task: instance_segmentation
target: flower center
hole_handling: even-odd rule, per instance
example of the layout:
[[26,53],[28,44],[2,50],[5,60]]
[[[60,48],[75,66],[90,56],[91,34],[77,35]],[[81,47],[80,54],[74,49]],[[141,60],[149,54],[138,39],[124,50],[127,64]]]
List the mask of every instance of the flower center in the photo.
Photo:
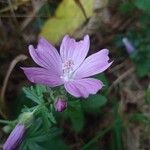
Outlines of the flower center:
[[73,72],[73,68],[74,64],[73,60],[69,59],[67,60],[62,63],[63,74],[64,75],[60,77],[65,81],[70,81],[68,80],[72,79]]

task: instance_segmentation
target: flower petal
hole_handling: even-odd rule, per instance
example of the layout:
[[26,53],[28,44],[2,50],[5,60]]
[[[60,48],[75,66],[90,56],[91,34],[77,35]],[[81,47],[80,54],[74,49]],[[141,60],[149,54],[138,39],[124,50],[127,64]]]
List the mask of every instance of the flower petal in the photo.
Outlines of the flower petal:
[[48,41],[43,38],[40,38],[36,49],[31,45],[29,47],[29,51],[31,56],[36,63],[40,66],[48,69],[51,68],[60,75],[62,70],[61,67],[62,62],[58,52],[57,51]]
[[92,76],[96,74],[100,73],[107,69],[112,63],[111,61],[110,63],[108,62],[109,58],[108,56],[109,50],[105,49],[102,50],[92,55],[85,59],[85,60],[82,65],[78,68],[74,75],[76,79],[77,78],[78,79],[86,77]]
[[25,132],[25,126],[21,124],[17,124],[15,128],[13,129],[8,138],[4,144],[3,146],[3,150],[13,150],[18,149],[19,144],[21,143]]
[[99,90],[102,88],[103,84],[100,80],[95,79],[91,78],[85,78],[83,79],[75,80],[68,82],[67,82],[64,84],[65,88],[68,92],[69,93],[74,96],[77,97],[82,97],[86,98],[90,95],[88,94],[96,94],[98,91]]
[[30,81],[34,83],[42,84],[47,85],[51,87],[53,87],[58,86],[63,84],[62,80],[61,80],[60,76],[59,76],[56,74],[52,72],[49,72],[51,71],[44,68],[36,67],[30,67],[28,68],[24,67],[22,68],[25,74]]
[[74,39],[70,38],[67,34],[63,39],[62,43],[60,47],[60,54],[63,61],[64,63],[67,60],[72,60],[74,63],[73,70],[77,69],[84,60],[87,55],[87,54],[89,50],[90,40],[89,42],[89,37],[87,34],[84,38],[84,39],[78,42],[77,43]]

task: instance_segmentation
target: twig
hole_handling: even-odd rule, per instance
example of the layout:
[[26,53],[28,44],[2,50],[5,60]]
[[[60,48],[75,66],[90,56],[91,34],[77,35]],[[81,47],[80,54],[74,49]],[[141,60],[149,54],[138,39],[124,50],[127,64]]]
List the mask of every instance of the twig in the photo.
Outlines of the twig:
[[122,64],[117,65],[110,69],[109,73],[112,73],[117,71],[118,70],[119,70],[125,66],[127,60],[126,60],[121,63]]
[[[36,7],[34,7],[34,10],[29,14],[27,16],[25,20],[22,24],[21,27],[21,31],[23,31],[33,20],[33,19],[37,17],[36,15],[43,6],[44,5],[46,1],[38,1],[40,2],[35,2],[39,4],[37,5],[36,3]],[[39,16],[38,16],[39,18],[41,17]],[[29,16],[29,17],[28,18],[28,16]]]
[[88,19],[86,12],[80,0],[74,0],[77,5],[81,10],[86,20]]
[[[10,5],[5,7],[4,8],[0,10],[0,13],[5,13],[3,12],[11,11],[9,10],[13,8],[14,9],[20,6],[25,4],[27,1],[22,1],[16,4],[12,4],[10,8]],[[28,0],[28,1],[29,1],[30,0]],[[1,16],[1,15],[0,14],[0,16]]]
[[132,73],[134,72],[135,68],[133,67],[131,68],[127,71],[125,72],[116,79],[112,84],[108,90],[108,93],[106,94],[110,93],[113,88],[114,87],[124,79]]
[[5,118],[7,118],[5,114],[3,113],[2,109],[5,108],[5,93],[9,78],[12,71],[18,62],[22,61],[28,58],[27,57],[27,56],[22,54],[18,56],[12,61],[6,74],[6,76],[4,80],[1,93],[0,98],[0,104],[1,108],[0,111],[1,115]]

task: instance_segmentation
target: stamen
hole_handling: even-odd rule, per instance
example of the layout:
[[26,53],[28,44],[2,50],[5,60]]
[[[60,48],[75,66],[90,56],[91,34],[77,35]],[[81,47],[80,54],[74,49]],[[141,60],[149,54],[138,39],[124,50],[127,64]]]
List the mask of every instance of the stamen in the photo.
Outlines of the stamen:
[[71,79],[73,71],[74,67],[73,69],[74,64],[73,60],[69,59],[65,61],[62,65],[63,72],[63,76],[60,77],[62,78],[66,81],[69,81]]
[[71,59],[67,60],[63,63],[63,70],[73,70],[73,67],[71,67],[75,64],[74,63]]

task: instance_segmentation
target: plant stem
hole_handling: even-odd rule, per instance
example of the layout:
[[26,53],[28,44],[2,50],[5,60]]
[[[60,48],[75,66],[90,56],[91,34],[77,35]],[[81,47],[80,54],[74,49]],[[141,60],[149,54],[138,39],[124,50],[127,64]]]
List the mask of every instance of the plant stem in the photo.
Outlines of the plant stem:
[[102,137],[113,128],[115,123],[114,123],[107,128],[102,131],[101,131],[93,138],[85,145],[81,148],[81,150],[85,150],[90,146],[95,143],[98,139]]
[[12,124],[12,121],[4,120],[0,120],[0,124]]

